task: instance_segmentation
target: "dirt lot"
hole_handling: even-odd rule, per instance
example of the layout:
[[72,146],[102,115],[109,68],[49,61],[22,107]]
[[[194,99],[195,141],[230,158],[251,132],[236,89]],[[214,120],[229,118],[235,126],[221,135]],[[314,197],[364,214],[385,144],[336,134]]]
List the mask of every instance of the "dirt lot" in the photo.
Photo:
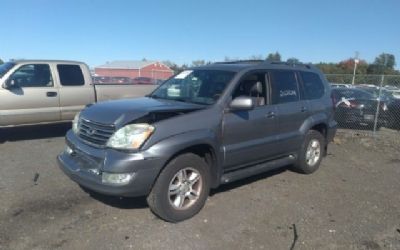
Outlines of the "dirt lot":
[[[307,176],[294,173],[285,169],[228,185],[213,191],[204,209],[193,219],[177,224],[170,224],[157,219],[148,209],[144,198],[123,199],[89,195],[61,173],[56,164],[55,157],[64,148],[63,137],[69,126],[61,125],[1,130],[0,153],[0,249],[232,249],[290,249],[294,243],[294,249],[400,249],[400,132],[382,129],[376,139],[359,132],[341,130],[329,150],[329,155],[315,174]],[[295,230],[299,238],[295,242]]]

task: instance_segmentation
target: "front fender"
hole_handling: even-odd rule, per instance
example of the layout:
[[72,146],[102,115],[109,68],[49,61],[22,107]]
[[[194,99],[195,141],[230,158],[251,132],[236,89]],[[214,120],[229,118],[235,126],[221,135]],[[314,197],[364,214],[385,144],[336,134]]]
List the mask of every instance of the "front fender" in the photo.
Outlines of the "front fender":
[[220,149],[218,137],[214,131],[207,129],[202,130],[198,130],[190,131],[180,134],[175,135],[162,140],[156,143],[149,147],[146,151],[146,155],[161,158],[163,159],[163,167],[168,163],[170,159],[189,148],[196,146],[204,145],[211,148],[214,159],[215,166],[211,166],[213,167],[212,175],[213,177],[212,183],[218,182],[218,177],[222,174],[220,166],[222,166],[223,157],[223,153]]

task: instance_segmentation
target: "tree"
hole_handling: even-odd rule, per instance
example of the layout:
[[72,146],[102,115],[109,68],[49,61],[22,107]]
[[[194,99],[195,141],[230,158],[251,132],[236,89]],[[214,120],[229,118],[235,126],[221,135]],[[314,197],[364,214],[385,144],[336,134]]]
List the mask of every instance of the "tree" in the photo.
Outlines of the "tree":
[[398,74],[399,72],[394,69],[394,68],[396,64],[394,55],[386,53],[381,54],[375,58],[374,63],[369,65],[367,69],[367,73],[370,74]]
[[376,57],[374,63],[372,63],[376,65],[380,65],[384,66],[385,69],[391,69],[393,70],[396,65],[395,58],[396,57],[392,54],[387,53],[383,53]]
[[290,57],[292,58],[288,58],[286,62],[289,64],[300,64],[301,63],[300,60],[294,57]]
[[0,60],[0,64],[3,64],[4,62],[1,58]]
[[263,56],[261,55],[253,55],[249,57],[249,60],[264,60]]
[[192,62],[192,66],[196,66],[194,67],[198,66],[201,66],[206,64],[205,60],[195,60],[193,61]]
[[182,71],[181,67],[180,67],[175,63],[171,61],[167,60],[162,62],[172,70],[174,71],[174,74],[176,74]]
[[235,57],[233,57],[225,56],[224,59],[225,62],[229,62],[241,60],[239,58]]
[[271,61],[277,62],[281,62],[281,56],[279,52],[274,52],[276,53],[272,53],[268,54],[267,58],[266,59],[266,60]]
[[[353,74],[354,69],[355,65],[355,60],[354,58],[350,58],[340,62],[339,63],[338,65],[341,70],[343,74]],[[359,60],[357,67],[357,74],[365,74],[368,66],[368,63],[364,60]]]

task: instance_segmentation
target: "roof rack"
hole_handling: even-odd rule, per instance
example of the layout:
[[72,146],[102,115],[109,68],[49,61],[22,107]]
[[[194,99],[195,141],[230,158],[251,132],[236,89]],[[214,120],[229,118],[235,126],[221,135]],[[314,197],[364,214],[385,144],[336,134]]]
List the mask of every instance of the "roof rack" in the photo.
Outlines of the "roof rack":
[[297,63],[282,62],[274,61],[267,61],[268,63],[273,64],[284,65],[296,67],[307,67],[305,68],[309,69],[312,67],[309,64]]
[[213,63],[216,64],[233,64],[250,63],[258,64],[264,62],[266,61],[264,60],[233,60],[235,61],[231,61],[217,62]]
[[283,62],[279,61],[261,60],[234,60],[236,61],[218,62],[213,63],[216,64],[241,64],[245,63],[258,64],[270,64],[285,65],[295,67],[304,67],[308,69],[311,69],[311,65],[310,64],[296,63]]

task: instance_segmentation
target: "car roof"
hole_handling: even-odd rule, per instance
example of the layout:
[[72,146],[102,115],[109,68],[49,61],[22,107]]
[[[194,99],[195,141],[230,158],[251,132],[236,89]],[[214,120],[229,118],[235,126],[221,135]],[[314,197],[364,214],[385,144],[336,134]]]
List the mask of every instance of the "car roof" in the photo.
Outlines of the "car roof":
[[54,60],[36,59],[20,59],[16,60],[12,60],[8,62],[19,64],[22,63],[56,63],[63,64],[61,63],[72,64],[70,63],[77,64],[85,64],[84,62],[69,60]]
[[334,88],[330,90],[333,91],[337,92],[344,91],[350,91],[361,92],[371,94],[371,93],[363,89],[359,88],[352,88],[340,87],[338,88]]
[[288,70],[286,69],[297,70],[315,72],[320,73],[320,71],[315,67],[309,64],[291,64],[283,62],[273,62],[265,61],[259,60],[261,61],[241,61],[227,62],[215,63],[202,66],[193,67],[189,69],[206,70],[221,70],[232,71],[237,72],[245,70],[252,70],[273,69],[283,69]]

